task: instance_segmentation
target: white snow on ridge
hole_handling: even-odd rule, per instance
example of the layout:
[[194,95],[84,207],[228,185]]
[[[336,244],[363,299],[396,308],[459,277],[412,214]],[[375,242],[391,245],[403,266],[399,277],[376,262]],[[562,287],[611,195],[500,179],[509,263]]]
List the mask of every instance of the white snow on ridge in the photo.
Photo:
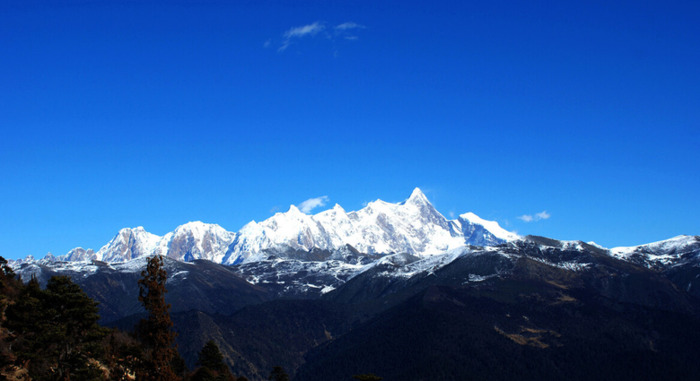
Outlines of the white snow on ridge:
[[681,256],[687,252],[691,251],[700,247],[700,237],[696,236],[681,235],[665,240],[659,241],[637,246],[621,247],[616,247],[609,250],[610,254],[615,257],[625,260],[629,259],[632,255],[637,254],[641,255],[649,261],[665,264],[670,264],[679,260]]
[[111,263],[125,262],[137,258],[155,255],[162,255],[181,261],[190,261],[196,259],[206,259],[220,263],[229,245],[235,237],[235,233],[229,232],[218,225],[195,221],[179,226],[172,232],[168,233],[162,237],[148,232],[142,227],[121,229],[116,236],[96,253],[78,247],[72,250],[68,254],[55,258],[60,261],[78,262],[96,260]]
[[241,229],[222,262],[226,264],[248,263],[261,260],[266,257],[265,250],[276,249],[283,250],[287,248],[306,251],[313,249],[330,250],[337,250],[349,244],[360,252],[371,254],[407,253],[417,255],[439,254],[465,244],[464,236],[455,222],[448,220],[434,209],[420,189],[416,188],[405,202],[396,204],[378,200],[371,202],[364,208],[357,211],[347,212],[337,204],[333,208],[314,215],[306,215],[293,206],[285,213],[279,213],[260,223],[252,222]]
[[136,258],[153,253],[162,237],[153,234],[146,231],[142,226],[134,228],[127,228],[121,229],[117,235],[107,244],[102,247],[96,254],[96,259],[105,262],[119,262]]
[[146,256],[161,255],[180,261],[203,259],[228,265],[261,261],[267,258],[270,254],[291,252],[302,253],[314,250],[338,251],[349,245],[362,253],[383,255],[397,253],[405,253],[421,256],[440,254],[467,244],[486,246],[520,238],[516,234],[506,231],[497,222],[484,220],[472,213],[463,214],[459,220],[448,220],[434,208],[420,189],[416,187],[407,200],[400,203],[390,203],[380,200],[373,201],[360,210],[347,212],[339,205],[314,215],[305,214],[292,204],[286,213],[278,213],[261,222],[251,221],[236,233],[227,231],[220,226],[197,221],[184,224],[162,237],[148,232],[142,227],[121,229],[117,235],[97,252],[80,248],[73,249],[67,254],[56,259],[60,261],[82,261],[97,260],[110,263],[123,262]]
[[191,261],[197,259],[205,259],[220,263],[225,254],[228,247],[235,238],[235,233],[230,232],[216,224],[209,224],[198,221],[193,221],[177,227],[173,232],[166,234],[159,243],[157,250],[154,254],[161,254],[180,261]]
[[622,247],[617,247],[610,249],[611,253],[617,256],[627,256],[634,252],[644,248],[654,251],[660,251],[681,250],[691,245],[699,243],[697,236],[680,235],[669,239],[636,246]]
[[464,214],[460,215],[460,217],[471,222],[471,223],[483,226],[492,234],[498,238],[507,241],[512,241],[516,240],[520,238],[517,234],[510,232],[504,229],[495,221],[490,221],[482,219],[472,212],[469,212]]

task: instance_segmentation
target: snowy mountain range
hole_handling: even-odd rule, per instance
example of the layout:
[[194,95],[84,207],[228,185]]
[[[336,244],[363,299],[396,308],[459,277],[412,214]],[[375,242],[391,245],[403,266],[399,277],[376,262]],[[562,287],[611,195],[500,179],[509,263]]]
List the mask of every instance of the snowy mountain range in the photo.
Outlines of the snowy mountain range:
[[76,248],[64,255],[56,257],[46,256],[45,260],[74,262],[95,260],[111,263],[122,262],[145,256],[162,255],[175,260],[188,262],[198,259],[204,259],[227,265],[233,265],[257,262],[266,259],[272,254],[277,256],[292,252],[296,253],[317,250],[335,252],[348,246],[359,252],[370,255],[383,255],[401,253],[422,256],[442,253],[465,245],[490,246],[518,239],[518,235],[501,228],[497,222],[484,220],[472,213],[466,213],[453,220],[448,220],[434,208],[420,189],[416,188],[405,202],[391,203],[380,200],[372,201],[362,210],[347,212],[339,205],[314,215],[305,214],[292,204],[286,213],[278,213],[263,222],[252,221],[236,233],[227,231],[218,225],[199,222],[189,222],[162,236],[151,234],[142,227],[121,229],[113,239],[96,252],[92,249]]
[[[690,349],[684,346],[686,333],[659,331],[690,323],[676,316],[692,316],[690,332],[700,325],[700,236],[682,236],[643,245],[608,249],[592,243],[517,235],[470,212],[448,220],[434,208],[419,188],[414,190],[408,199],[398,204],[377,200],[357,211],[346,212],[340,205],[311,216],[294,206],[261,222],[252,221],[237,232],[230,232],[218,225],[191,221],[162,236],[151,234],[142,227],[123,229],[98,251],[77,248],[64,255],[36,260],[30,257],[9,263],[24,280],[35,277],[43,285],[53,275],[67,275],[99,303],[103,323],[128,325],[143,312],[138,300],[138,279],[150,255],[164,255],[171,311],[180,329],[180,347],[185,358],[193,365],[205,338],[217,338],[239,373],[254,381],[268,379],[261,371],[279,362],[299,371],[299,380],[350,379],[320,375],[330,367],[313,368],[326,356],[337,356],[336,365],[359,353],[364,354],[363,364],[382,357],[371,351],[381,342],[357,351],[356,346],[378,337],[411,337],[410,342],[442,332],[435,344],[398,346],[402,355],[406,346],[421,351],[445,342],[458,349],[465,343],[492,341],[490,356],[551,347],[574,351],[573,359],[593,347],[593,354],[616,348],[624,355],[630,346],[649,352],[652,359],[665,352],[665,361],[687,353],[694,359],[700,351],[692,339]],[[440,359],[464,354],[462,350],[439,350]],[[477,350],[460,360],[460,364],[483,351],[481,343]],[[474,341],[465,338],[476,332],[479,336]],[[384,375],[399,367],[393,366],[383,370]],[[502,352],[510,346],[517,348],[516,352]],[[415,358],[433,358],[429,352]],[[620,339],[620,331],[632,336]],[[561,357],[550,362],[559,365]],[[680,370],[689,362],[682,360]]]
[[[524,238],[502,228],[497,222],[485,220],[470,212],[451,220],[439,213],[419,188],[415,188],[408,199],[399,203],[391,203],[376,199],[357,211],[346,212],[340,205],[313,215],[305,214],[292,204],[285,213],[278,213],[261,222],[252,221],[237,232],[230,232],[218,225],[199,222],[189,222],[162,236],[149,233],[142,227],[120,229],[116,236],[97,251],[77,247],[64,255],[55,257],[50,254],[40,261],[44,263],[100,261],[110,263],[126,262],[138,258],[155,255],[162,255],[173,260],[187,262],[202,259],[225,265],[246,265],[241,269],[258,268],[260,263],[281,258],[302,263],[332,260],[347,273],[347,266],[365,265],[381,257],[396,254],[410,255],[419,259],[457,251],[468,246],[488,247],[518,241]],[[665,267],[684,262],[700,260],[694,256],[700,249],[700,239],[696,236],[679,236],[668,240],[637,246],[606,249],[610,256],[650,267]],[[32,256],[12,262],[17,265],[36,261]],[[577,241],[555,241],[574,246],[584,244]]]
[[[90,249],[77,248],[62,256],[48,256],[38,261],[30,257],[10,263],[26,277],[44,272],[87,274],[95,270],[94,261],[110,263],[121,272],[140,271],[141,266],[130,266],[130,261],[139,264],[147,256],[162,255],[171,260],[186,263],[202,260],[233,267],[233,271],[250,284],[265,287],[278,296],[312,297],[331,292],[359,274],[373,272],[380,276],[406,279],[420,273],[430,273],[462,257],[490,251],[506,257],[523,255],[551,266],[574,271],[582,270],[591,265],[591,252],[599,252],[606,256],[661,271],[683,264],[695,267],[700,263],[700,236],[680,236],[664,241],[639,246],[608,249],[578,241],[561,241],[538,237],[521,237],[500,227],[497,222],[482,219],[473,213],[464,213],[451,221],[437,211],[417,187],[403,203],[390,203],[378,200],[357,211],[347,212],[339,205],[314,215],[305,214],[293,205],[285,213],[278,213],[263,222],[250,222],[236,233],[227,231],[219,225],[200,222],[189,222],[162,236],[151,234],[142,227],[121,229],[113,239],[96,252]],[[685,287],[695,281],[686,280],[690,273],[676,276]],[[476,277],[497,275],[497,272],[472,274]],[[552,252],[567,254],[563,257]]]

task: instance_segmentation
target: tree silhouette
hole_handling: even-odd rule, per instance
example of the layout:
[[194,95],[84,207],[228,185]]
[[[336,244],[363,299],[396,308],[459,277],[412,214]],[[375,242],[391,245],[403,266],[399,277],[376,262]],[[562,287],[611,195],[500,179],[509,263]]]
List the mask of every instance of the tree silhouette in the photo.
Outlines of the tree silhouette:
[[199,354],[198,364],[200,367],[195,371],[191,377],[192,381],[233,381],[237,379],[231,373],[229,368],[223,360],[223,356],[215,342],[213,340],[209,340],[204,346]]
[[15,339],[16,335],[6,327],[6,311],[9,306],[13,305],[16,301],[22,286],[21,282],[16,278],[13,270],[9,267],[4,257],[0,256],[0,373],[13,363],[16,358],[11,349],[13,340]]
[[100,339],[107,333],[96,323],[99,319],[97,304],[66,276],[54,276],[49,280],[45,290],[41,289],[36,278],[32,278],[28,284],[23,287],[17,301],[7,309],[8,327],[17,335],[13,344],[13,352],[19,362],[27,365],[31,379],[54,380],[84,380],[95,379],[101,372],[89,362],[98,356]]
[[163,267],[163,259],[161,255],[149,258],[146,269],[141,273],[142,279],[138,280],[139,288],[139,300],[149,314],[147,319],[142,319],[137,330],[144,346],[144,354],[142,365],[137,372],[137,380],[162,381],[171,381],[180,379],[172,369],[173,360],[178,356],[174,342],[176,335],[172,328],[173,324],[169,314],[170,305],[165,302],[167,272]]
[[56,359],[55,374],[57,380],[82,379],[93,379],[99,372],[96,368],[89,365],[88,358],[95,358],[99,349],[98,342],[106,335],[106,331],[97,324],[99,317],[97,303],[91,299],[74,283],[66,276],[54,276],[48,281],[45,292],[45,305],[47,316],[49,320],[49,330],[45,333],[45,340],[51,344],[44,349],[49,349]]
[[209,340],[204,346],[199,354],[198,365],[205,367],[215,371],[222,371],[228,368],[223,360],[223,356],[215,342],[213,340]]

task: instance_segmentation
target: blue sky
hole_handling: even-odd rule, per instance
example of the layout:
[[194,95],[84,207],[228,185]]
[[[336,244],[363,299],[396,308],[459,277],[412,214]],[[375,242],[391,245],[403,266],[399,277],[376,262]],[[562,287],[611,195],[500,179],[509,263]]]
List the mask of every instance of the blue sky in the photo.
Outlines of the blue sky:
[[700,234],[700,175],[700,31],[698,2],[532,2],[232,1],[76,1],[48,2],[11,0],[0,3],[0,255],[9,258],[63,254],[75,246],[98,249],[122,227],[142,226],[159,236],[186,222],[200,219],[235,231],[252,219],[259,221],[311,198],[326,196],[327,208],[338,202],[347,210],[357,210],[370,200],[402,201],[418,185],[446,217],[470,211],[520,233],[597,242],[608,247],[646,243],[682,234]]

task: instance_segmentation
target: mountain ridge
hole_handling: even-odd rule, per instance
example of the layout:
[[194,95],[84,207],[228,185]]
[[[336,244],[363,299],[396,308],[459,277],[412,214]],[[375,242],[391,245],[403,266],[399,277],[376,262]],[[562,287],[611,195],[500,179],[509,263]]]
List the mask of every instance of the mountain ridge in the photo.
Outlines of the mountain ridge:
[[[651,361],[658,377],[669,372],[679,377],[700,374],[700,367],[687,368],[700,351],[697,339],[700,325],[700,236],[680,236],[643,245],[608,249],[592,243],[535,236],[518,236],[470,212],[450,221],[436,210],[418,188],[404,203],[390,203],[378,200],[357,211],[347,212],[339,205],[311,216],[294,207],[260,222],[252,221],[236,234],[216,225],[192,221],[161,237],[150,234],[141,227],[123,229],[98,252],[77,248],[62,257],[47,256],[40,260],[15,261],[12,265],[22,280],[35,278],[43,285],[53,275],[67,275],[99,303],[102,322],[129,330],[144,312],[138,301],[138,278],[151,254],[163,254],[168,280],[168,298],[179,333],[179,345],[188,364],[193,367],[204,339],[216,339],[234,371],[253,380],[265,380],[270,367],[281,365],[296,375],[295,380],[348,379],[353,375],[372,370],[386,379],[469,379],[479,372],[488,379],[495,365],[516,357],[524,365],[536,360],[537,366],[507,369],[495,379],[513,379],[515,374],[524,374],[523,379],[558,379],[565,374],[581,380],[591,379],[584,365],[618,357],[626,366]],[[613,361],[600,374],[616,370],[617,361]],[[619,373],[614,379],[634,379]],[[406,356],[414,367],[405,369]]]
[[[416,255],[429,255],[441,253],[465,245],[494,245],[517,239],[518,235],[501,228],[497,222],[482,219],[470,212],[450,221],[438,212],[419,188],[415,188],[407,200],[399,203],[389,203],[379,199],[371,202],[360,210],[347,212],[339,205],[312,215],[302,212],[292,204],[287,212],[277,213],[262,222],[251,221],[236,232],[230,232],[218,225],[199,221],[189,222],[179,226],[173,231],[161,236],[147,232],[143,227],[123,228],[106,244],[97,251],[76,247],[64,255],[58,256],[47,255],[44,260],[122,262],[144,256],[161,255],[181,261],[204,259],[229,265],[261,261],[268,257],[270,251],[296,250],[301,251],[322,250],[337,251],[348,245],[363,253],[374,255],[405,253]],[[14,262],[22,263],[35,259],[28,257]]]

